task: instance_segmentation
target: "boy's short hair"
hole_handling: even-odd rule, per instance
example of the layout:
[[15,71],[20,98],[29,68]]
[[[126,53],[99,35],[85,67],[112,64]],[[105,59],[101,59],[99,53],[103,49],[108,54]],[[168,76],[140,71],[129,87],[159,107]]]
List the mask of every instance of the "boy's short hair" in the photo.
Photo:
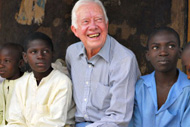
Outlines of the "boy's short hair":
[[50,46],[51,50],[54,51],[53,43],[50,37],[47,35],[41,32],[35,32],[33,33],[28,36],[27,37],[24,42],[24,51],[26,52],[28,49],[28,45],[31,41],[35,40],[39,40],[37,39],[45,41],[48,46]]
[[23,59],[22,54],[24,50],[22,46],[19,44],[11,42],[7,42],[9,43],[4,43],[0,46],[0,50],[4,49],[8,48],[6,49],[14,50],[15,53],[17,53],[19,60]]
[[178,42],[178,46],[180,47],[180,38],[178,33],[172,28],[164,26],[165,27],[159,27],[154,29],[150,34],[147,41],[147,45],[146,46],[148,50],[148,48],[150,39],[155,35],[160,32],[165,31],[170,33],[174,35],[176,38]]

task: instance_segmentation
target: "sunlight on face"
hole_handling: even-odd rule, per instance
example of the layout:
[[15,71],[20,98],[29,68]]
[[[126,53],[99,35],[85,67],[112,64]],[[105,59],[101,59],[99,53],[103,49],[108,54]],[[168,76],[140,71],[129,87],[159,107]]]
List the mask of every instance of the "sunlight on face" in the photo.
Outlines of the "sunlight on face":
[[107,35],[108,31],[108,23],[106,23],[104,14],[102,9],[98,4],[91,2],[89,2],[89,3],[81,5],[77,11],[76,16],[77,14],[77,23],[78,27],[76,28],[73,26],[71,26],[71,28],[74,33],[83,43],[87,51],[87,52],[91,50],[92,51],[98,52],[103,46],[106,40]]

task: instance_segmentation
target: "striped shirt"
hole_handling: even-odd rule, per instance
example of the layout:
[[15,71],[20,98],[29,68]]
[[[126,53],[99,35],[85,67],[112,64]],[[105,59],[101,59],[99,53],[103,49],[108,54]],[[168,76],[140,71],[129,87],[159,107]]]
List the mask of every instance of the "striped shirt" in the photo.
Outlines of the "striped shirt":
[[94,56],[88,60],[85,52],[85,48],[82,42],[76,43],[68,47],[66,55],[66,61],[68,69],[70,73],[73,84],[73,89],[74,99],[76,104],[77,110],[75,116],[77,122],[81,122],[88,121],[95,122],[87,127],[105,126],[114,127],[126,127],[131,119],[133,109],[134,101],[134,87],[138,77],[140,76],[140,73],[135,55],[130,50],[118,43],[115,39],[108,35],[105,43],[101,50]]

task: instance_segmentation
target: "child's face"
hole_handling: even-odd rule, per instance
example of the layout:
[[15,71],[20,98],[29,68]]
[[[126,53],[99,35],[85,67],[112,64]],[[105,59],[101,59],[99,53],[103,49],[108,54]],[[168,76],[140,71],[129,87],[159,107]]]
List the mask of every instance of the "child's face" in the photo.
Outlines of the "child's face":
[[28,47],[28,48],[26,52],[23,56],[26,63],[27,62],[30,66],[31,68],[34,73],[44,73],[44,72],[46,73],[50,68],[53,56],[53,54],[50,46],[46,44],[46,42],[42,40],[36,39],[38,40],[34,40],[30,42],[29,43],[27,47]]
[[1,50],[0,51],[0,76],[9,80],[13,80],[18,78],[20,75],[20,71],[19,67],[21,63],[21,59],[20,61],[17,55],[18,54],[14,52],[16,51],[9,49],[5,48]]
[[177,61],[180,56],[180,48],[178,45],[178,41],[176,37],[173,34],[166,31],[161,31],[152,37],[149,41],[148,50],[146,56],[148,61],[150,61],[153,66],[155,70],[156,71],[161,72],[165,72],[172,71],[174,68],[176,71]]
[[188,45],[184,50],[182,53],[182,58],[181,56],[182,62],[182,64],[185,65],[190,65],[190,45]]

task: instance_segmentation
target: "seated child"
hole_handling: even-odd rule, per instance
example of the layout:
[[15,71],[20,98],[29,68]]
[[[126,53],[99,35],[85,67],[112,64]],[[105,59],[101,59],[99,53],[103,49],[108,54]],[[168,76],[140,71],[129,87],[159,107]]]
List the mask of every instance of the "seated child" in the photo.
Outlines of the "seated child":
[[6,125],[7,123],[10,101],[12,97],[12,92],[15,86],[15,84],[18,80],[23,74],[23,72],[21,72],[21,68],[24,62],[22,58],[23,47],[18,44],[14,43],[4,43],[0,48],[0,76],[5,79],[0,85],[0,122],[0,126]]
[[133,124],[132,127],[190,127],[190,121],[189,123],[190,113],[190,80],[187,79],[187,75],[182,72],[176,68],[178,59],[181,53],[179,36],[177,32],[171,28],[167,27],[162,27],[157,29],[151,33],[148,39],[147,46],[148,50],[146,54],[146,58],[153,66],[155,71],[150,74],[141,77],[136,84],[134,113],[132,120]]
[[24,49],[23,58],[29,65],[32,71],[32,72],[20,78],[15,89],[14,93],[14,97],[12,98],[9,117],[9,121],[8,127],[58,127],[69,126],[65,124],[74,125],[74,117],[75,109],[73,108],[72,93],[72,84],[70,79],[63,73],[59,71],[52,68],[51,65],[53,57],[53,45],[52,41],[48,36],[44,34],[39,32],[35,32],[28,37],[25,42]]
[[188,79],[190,79],[190,42],[188,42],[185,46],[183,50],[181,60],[182,58],[182,65],[185,66],[186,72],[188,76]]

